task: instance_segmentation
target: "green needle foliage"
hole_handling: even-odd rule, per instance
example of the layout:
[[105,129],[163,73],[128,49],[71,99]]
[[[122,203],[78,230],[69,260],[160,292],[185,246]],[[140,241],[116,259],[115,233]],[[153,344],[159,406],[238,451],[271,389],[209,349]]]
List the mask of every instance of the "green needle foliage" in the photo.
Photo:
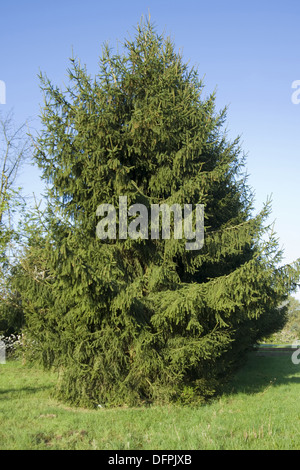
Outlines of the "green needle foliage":
[[[139,25],[134,38],[125,41],[123,54],[114,54],[104,45],[98,75],[93,80],[77,59],[72,58],[69,72],[70,84],[63,91],[53,85],[45,75],[40,76],[45,102],[41,117],[43,129],[37,141],[35,158],[50,188],[44,235],[33,237],[22,264],[27,267],[20,279],[27,324],[26,337],[46,366],[57,366],[60,371],[58,394],[65,400],[82,405],[134,405],[151,402],[200,402],[215,394],[251,344],[281,326],[284,320],[284,309],[277,308],[295,286],[299,275],[299,263],[279,268],[280,256],[276,239],[265,224],[270,208],[269,202],[257,216],[252,216],[252,196],[244,172],[244,156],[237,140],[229,142],[223,128],[227,111],[215,112],[215,94],[203,97],[203,85],[194,69],[187,66],[169,39],[159,35],[147,20]],[[97,206],[108,202],[118,209],[119,195],[128,197],[128,206],[138,202],[149,208],[151,204],[204,204],[205,240],[202,250],[186,251],[184,239],[101,239],[96,238]]]

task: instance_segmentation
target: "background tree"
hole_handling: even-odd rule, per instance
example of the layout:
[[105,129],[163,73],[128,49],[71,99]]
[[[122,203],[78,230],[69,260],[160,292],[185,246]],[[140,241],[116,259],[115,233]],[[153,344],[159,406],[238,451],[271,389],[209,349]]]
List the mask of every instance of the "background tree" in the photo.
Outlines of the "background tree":
[[18,223],[15,216],[24,211],[25,201],[21,193],[21,188],[16,187],[16,181],[21,167],[28,161],[30,153],[29,139],[25,136],[26,122],[17,128],[14,123],[12,111],[5,116],[0,116],[0,334],[7,335],[19,331],[23,323],[23,314],[20,301],[20,297],[18,293],[12,291],[10,282],[11,278],[11,267],[15,263],[20,239],[20,226],[17,227]]
[[[266,223],[270,210],[269,202],[256,217],[252,213],[252,196],[244,171],[245,160],[237,139],[230,143],[223,129],[227,111],[215,112],[215,94],[203,97],[203,86],[196,71],[185,64],[169,39],[159,35],[149,21],[138,25],[134,39],[125,41],[123,55],[114,54],[104,46],[97,77],[92,79],[76,59],[72,58],[69,71],[70,85],[63,91],[53,85],[45,75],[40,76],[45,101],[42,116],[42,131],[36,142],[35,158],[50,188],[48,194],[47,234],[43,240],[42,253],[48,275],[42,279],[31,279],[21,288],[28,329],[27,334],[39,347],[39,353],[45,364],[60,367],[58,395],[77,404],[136,404],[146,401],[200,401],[216,392],[248,348],[263,335],[277,328],[284,315],[277,307],[294,287],[299,275],[299,261],[292,266],[280,267],[281,256],[276,238]],[[96,238],[97,208],[101,203],[112,203],[117,209],[120,195],[127,195],[129,205],[140,202],[148,208],[154,203],[205,204],[205,244],[201,251],[186,251],[185,240],[120,239],[103,241]]]
[[296,336],[293,337],[297,340],[299,340],[300,338],[300,301],[294,297],[292,295],[289,299],[287,318],[288,320],[286,325],[285,326],[287,331]]
[[282,328],[276,332],[263,338],[263,341],[267,343],[283,344],[285,343],[292,344],[300,340],[300,301],[296,298],[291,295],[288,300],[284,302],[284,306],[286,310],[286,320]]

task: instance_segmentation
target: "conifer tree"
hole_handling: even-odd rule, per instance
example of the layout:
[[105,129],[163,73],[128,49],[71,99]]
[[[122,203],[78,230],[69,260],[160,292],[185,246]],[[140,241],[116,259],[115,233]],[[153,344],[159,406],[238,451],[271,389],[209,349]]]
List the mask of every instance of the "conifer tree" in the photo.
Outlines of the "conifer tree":
[[[48,195],[47,233],[42,240],[42,257],[46,276],[37,280],[32,275],[23,291],[23,303],[26,313],[28,336],[34,340],[46,365],[59,367],[61,371],[57,394],[75,404],[93,405],[100,403],[115,405],[147,402],[200,401],[214,394],[251,344],[278,327],[285,314],[278,307],[294,287],[299,275],[299,264],[281,267],[277,241],[272,233],[267,239],[268,202],[259,215],[253,215],[252,196],[244,171],[245,160],[238,139],[230,143],[223,128],[227,111],[216,112],[214,93],[205,98],[197,71],[187,65],[170,40],[158,34],[150,21],[139,23],[134,39],[125,40],[123,54],[114,54],[107,45],[103,47],[97,76],[93,79],[76,58],[70,58],[69,84],[64,91],[53,85],[45,75],[40,76],[45,102],[41,117],[43,129],[36,142],[35,158],[50,188]],[[151,204],[204,204],[205,243],[201,250],[186,250],[185,239],[121,238],[101,240],[95,235],[98,222],[97,208],[101,204],[112,204],[118,211],[120,196],[127,196],[128,206],[139,203],[150,209]],[[117,234],[120,227],[117,216]]]

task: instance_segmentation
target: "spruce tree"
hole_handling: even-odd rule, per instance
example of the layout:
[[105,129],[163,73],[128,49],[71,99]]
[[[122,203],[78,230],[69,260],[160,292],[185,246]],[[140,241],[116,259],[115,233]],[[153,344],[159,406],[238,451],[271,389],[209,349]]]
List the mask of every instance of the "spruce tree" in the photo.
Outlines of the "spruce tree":
[[[23,304],[26,311],[27,337],[33,339],[45,364],[60,368],[59,396],[76,404],[134,405],[145,402],[184,402],[201,401],[214,394],[249,347],[268,332],[278,328],[285,314],[278,307],[294,287],[299,275],[299,265],[280,267],[280,254],[275,236],[267,237],[268,202],[258,215],[253,215],[253,196],[244,173],[245,161],[238,138],[231,143],[223,129],[227,111],[216,112],[214,93],[205,98],[197,71],[187,65],[170,40],[158,34],[151,22],[139,23],[134,39],[125,40],[122,54],[114,54],[107,45],[103,47],[97,76],[92,78],[76,58],[70,58],[69,84],[64,91],[53,85],[45,75],[39,76],[46,100],[42,111],[42,131],[36,142],[35,158],[49,186],[48,201],[47,232],[41,242],[43,261],[47,276],[38,280],[31,276],[23,290]],[[205,238],[202,250],[186,250],[185,239],[121,238],[100,240],[95,234],[99,218],[96,211],[100,204],[112,204],[118,211],[120,196],[127,196],[128,206],[140,203],[150,210],[152,204],[204,205]],[[117,234],[120,227],[117,217]]]

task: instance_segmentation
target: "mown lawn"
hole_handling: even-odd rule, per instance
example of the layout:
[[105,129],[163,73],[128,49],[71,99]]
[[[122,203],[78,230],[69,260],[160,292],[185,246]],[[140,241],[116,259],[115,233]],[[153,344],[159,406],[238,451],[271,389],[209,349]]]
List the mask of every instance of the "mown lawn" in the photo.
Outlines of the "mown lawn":
[[52,449],[73,450],[77,449],[122,450],[172,450],[237,449],[300,450],[300,404],[299,400],[300,382],[300,365],[293,364],[289,356],[259,357],[251,353],[246,364],[232,380],[228,393],[209,404],[199,407],[157,406],[129,409],[109,409],[101,408],[93,410],[73,408],[57,401],[51,395],[56,379],[56,375],[36,368],[25,366],[16,361],[9,361],[5,364],[0,364],[0,449],[39,450]]

